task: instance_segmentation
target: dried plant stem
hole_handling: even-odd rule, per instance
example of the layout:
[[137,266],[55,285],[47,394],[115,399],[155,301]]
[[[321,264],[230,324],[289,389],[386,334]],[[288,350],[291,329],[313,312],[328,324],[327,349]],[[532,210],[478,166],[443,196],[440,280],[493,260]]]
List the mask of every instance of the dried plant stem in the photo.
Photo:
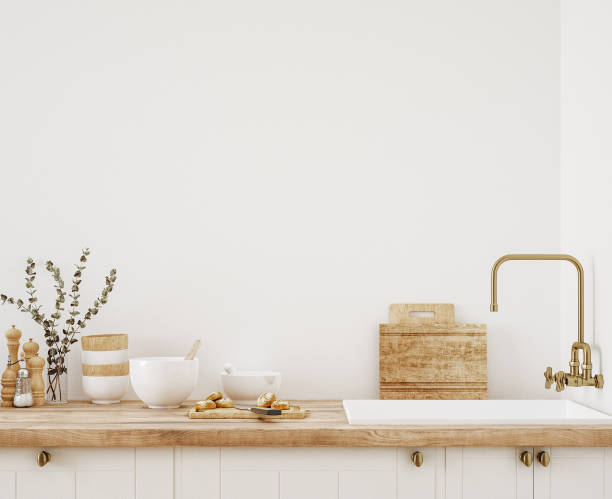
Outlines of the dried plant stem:
[[8,296],[4,294],[0,294],[0,304],[10,303],[16,306],[18,310],[29,313],[34,321],[42,326],[47,347],[47,373],[49,384],[47,391],[51,396],[52,400],[62,400],[61,375],[66,373],[65,357],[70,351],[71,345],[78,341],[76,337],[92,317],[97,314],[102,305],[107,303],[108,295],[112,292],[117,276],[116,269],[112,269],[105,278],[105,286],[102,290],[100,296],[94,300],[92,307],[78,319],[81,313],[78,309],[79,304],[81,279],[90,252],[87,247],[82,252],[73,275],[69,296],[70,304],[69,318],[65,322],[65,326],[61,328],[62,338],[58,332],[64,304],[66,299],[66,293],[60,270],[50,261],[46,261],[46,268],[52,275],[55,282],[54,286],[56,290],[55,311],[47,317],[41,310],[41,306],[37,304],[38,300],[36,296],[37,290],[34,283],[36,275],[35,263],[31,258],[27,258],[25,285],[28,297],[26,301]]

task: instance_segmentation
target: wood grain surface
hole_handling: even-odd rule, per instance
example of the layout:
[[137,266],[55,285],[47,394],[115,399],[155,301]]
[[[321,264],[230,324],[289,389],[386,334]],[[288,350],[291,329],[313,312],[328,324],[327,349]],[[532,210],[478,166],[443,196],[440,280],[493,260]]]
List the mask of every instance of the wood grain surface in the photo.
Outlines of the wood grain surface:
[[[454,306],[449,304],[395,304],[390,306],[390,324],[380,324],[379,365],[380,399],[487,399],[487,357],[486,326],[475,324],[454,324]],[[432,317],[411,316],[415,313],[432,312]]]
[[291,405],[290,410],[284,410],[281,415],[269,416],[262,416],[249,411],[232,408],[220,408],[203,411],[197,411],[192,407],[189,412],[188,415],[190,419],[264,419],[304,419],[308,412],[298,405]]
[[122,376],[129,376],[129,362],[126,362],[114,364],[102,364],[94,365],[82,364],[82,376],[99,377]]
[[184,446],[256,446],[329,447],[502,446],[612,446],[612,426],[455,426],[451,427],[431,426],[353,426],[348,424],[341,401],[301,401],[297,403],[310,412],[304,420],[190,420],[187,415],[191,403],[186,403],[182,408],[161,410],[148,409],[140,402],[131,401],[107,406],[99,406],[83,402],[71,402],[63,406],[47,406],[24,409],[0,408],[0,447],[161,447]]
[[107,351],[124,350],[128,348],[128,334],[97,334],[95,335],[87,335],[81,337],[81,342],[82,350],[87,351]]

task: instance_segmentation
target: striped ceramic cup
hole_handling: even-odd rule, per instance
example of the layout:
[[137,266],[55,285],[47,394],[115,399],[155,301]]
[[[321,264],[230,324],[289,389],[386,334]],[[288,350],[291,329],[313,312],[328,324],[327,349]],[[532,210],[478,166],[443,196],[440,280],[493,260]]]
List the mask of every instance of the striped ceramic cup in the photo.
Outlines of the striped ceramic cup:
[[85,394],[96,404],[107,404],[118,403],[128,390],[129,384],[128,334],[96,334],[81,337],[83,386]]

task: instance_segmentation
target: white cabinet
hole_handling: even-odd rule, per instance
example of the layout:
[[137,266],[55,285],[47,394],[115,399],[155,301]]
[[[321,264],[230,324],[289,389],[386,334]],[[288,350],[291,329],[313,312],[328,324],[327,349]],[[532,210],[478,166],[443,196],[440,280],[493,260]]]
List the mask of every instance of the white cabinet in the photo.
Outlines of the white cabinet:
[[[592,499],[612,499],[612,449],[608,448],[446,448],[446,499],[481,499],[494,497],[498,499],[574,499],[585,495]],[[530,452],[534,463],[526,467],[520,460],[521,452]],[[538,459],[539,452],[547,452],[550,459],[548,466],[543,466]]]
[[172,497],[173,479],[173,448],[154,449],[112,448],[46,448],[52,459],[43,467],[38,466],[36,456],[41,449],[11,448],[0,451],[0,499],[108,499],[167,499]]
[[574,448],[555,447],[551,448],[535,448],[535,456],[537,457],[538,452],[545,451],[550,454],[550,463],[548,467],[543,467],[536,461],[534,465],[534,495],[536,499],[574,499],[585,496],[591,499],[612,499],[612,448]]
[[237,499],[246,495],[256,499],[296,499],[305,498],[356,499],[396,499],[396,449],[364,448],[359,449],[341,448],[222,448],[220,452],[221,499]]
[[255,499],[444,499],[444,449],[419,449],[423,453],[424,461],[422,467],[416,467],[410,457],[417,449],[363,448],[243,448],[199,449],[182,448],[176,450],[176,499],[240,499],[245,496]]
[[[586,495],[590,499],[612,499],[612,448],[322,448],[187,447],[179,448],[47,448],[52,460],[42,468],[37,465],[36,456],[40,449],[3,449],[0,453],[0,499],[243,499],[420,499],[575,499]],[[551,457],[547,468],[538,462],[537,455],[543,450]],[[520,460],[521,452],[530,452],[534,462],[528,468]],[[423,465],[417,468],[411,457],[418,450],[423,456]]]
[[[397,451],[397,473],[398,499],[442,499],[446,498],[445,487],[445,448],[399,448]],[[418,451],[423,455],[423,464],[419,467],[415,466],[411,458],[412,454]]]
[[527,467],[520,461],[519,456],[525,449],[532,453],[532,449],[510,448],[486,448],[471,447],[467,448],[446,448],[446,499],[533,499],[533,466]]

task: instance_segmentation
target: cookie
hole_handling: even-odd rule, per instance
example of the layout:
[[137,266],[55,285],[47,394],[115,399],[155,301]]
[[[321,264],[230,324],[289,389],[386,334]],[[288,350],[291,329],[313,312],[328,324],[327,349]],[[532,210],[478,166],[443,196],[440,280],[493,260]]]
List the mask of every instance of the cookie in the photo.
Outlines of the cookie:
[[288,401],[274,400],[276,401],[272,402],[271,407],[272,409],[289,410],[290,408],[290,404]]
[[272,403],[276,400],[275,394],[270,392],[265,392],[260,395],[257,400],[257,406],[260,407],[270,407]]
[[198,413],[199,412],[204,411],[216,408],[217,406],[215,402],[211,400],[203,400],[195,403],[194,407]]

